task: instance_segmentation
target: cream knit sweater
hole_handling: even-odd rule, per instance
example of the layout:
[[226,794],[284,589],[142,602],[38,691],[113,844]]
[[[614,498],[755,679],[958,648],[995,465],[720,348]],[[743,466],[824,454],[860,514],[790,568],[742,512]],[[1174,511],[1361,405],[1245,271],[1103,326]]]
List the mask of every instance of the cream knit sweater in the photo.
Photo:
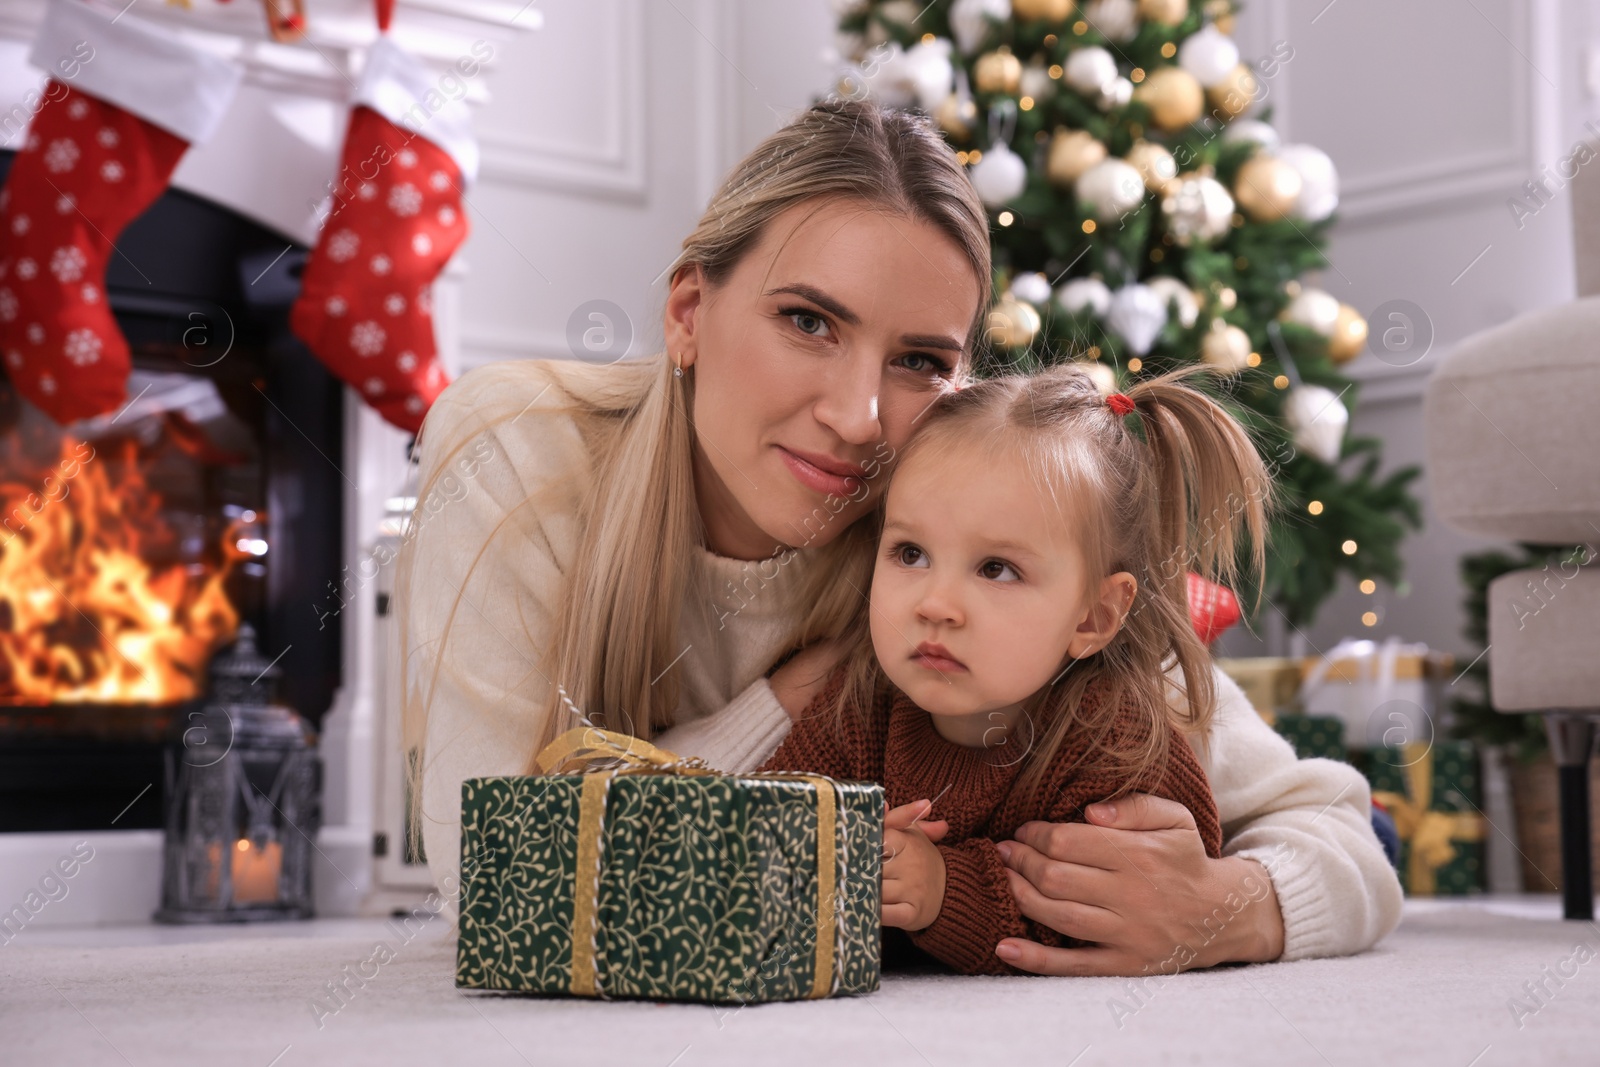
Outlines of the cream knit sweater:
[[[424,497],[403,550],[396,601],[407,638],[404,673],[406,700],[426,706],[422,777],[423,839],[432,875],[451,904],[458,890],[460,782],[467,777],[521,773],[527,764],[548,679],[540,657],[558,592],[577,540],[575,499],[545,501],[539,509],[519,505],[558,476],[594,465],[570,417],[552,408],[562,389],[603,388],[609,367],[530,360],[484,365],[460,377],[433,404],[419,440],[421,486],[438,477],[434,494]],[[1218,706],[1211,730],[1194,746],[1215,793],[1225,837],[1224,853],[1258,859],[1270,872],[1285,921],[1284,960],[1365,950],[1395,927],[1400,915],[1401,889],[1370,826],[1369,785],[1352,767],[1326,759],[1301,760],[1252,708],[1237,685],[1217,670]],[[773,754],[791,723],[765,679],[795,614],[791,593],[810,556],[800,551],[789,564],[734,560],[699,548],[680,624],[681,703],[676,725],[657,739],[661,746],[729,771],[752,770]]]

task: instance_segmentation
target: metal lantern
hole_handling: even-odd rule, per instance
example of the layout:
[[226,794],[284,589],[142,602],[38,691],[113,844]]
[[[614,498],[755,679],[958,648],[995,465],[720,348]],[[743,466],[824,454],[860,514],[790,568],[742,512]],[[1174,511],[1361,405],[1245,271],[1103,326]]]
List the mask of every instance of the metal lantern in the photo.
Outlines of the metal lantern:
[[165,754],[166,800],[162,905],[153,918],[159,922],[186,923],[303,919],[312,917],[311,879],[312,843],[320,825],[321,764],[316,751],[316,735],[308,723],[290,708],[274,703],[278,669],[258,652],[253,627],[244,623],[231,650],[214,658],[210,668],[210,697],[198,710],[189,711]]

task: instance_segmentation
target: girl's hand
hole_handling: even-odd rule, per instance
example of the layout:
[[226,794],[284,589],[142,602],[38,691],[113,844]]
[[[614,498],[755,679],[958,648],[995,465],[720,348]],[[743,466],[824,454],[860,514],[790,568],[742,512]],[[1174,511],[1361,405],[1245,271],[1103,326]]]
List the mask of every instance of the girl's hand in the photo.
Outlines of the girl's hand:
[[942,906],[946,877],[944,861],[936,843],[945,836],[949,826],[945,821],[923,822],[920,818],[931,809],[931,801],[919,800],[890,810],[885,816],[882,897],[882,925],[910,930],[922,930],[936,919]]
[[813,644],[799,651],[775,671],[768,680],[772,690],[792,721],[796,721],[819,692],[834,669],[843,659],[846,649],[844,642],[834,639]]
[[999,956],[1020,969],[1050,975],[1127,975],[1169,973],[1226,962],[1266,962],[1283,953],[1283,923],[1273,883],[1261,863],[1237,857],[1208,858],[1189,809],[1173,801],[1138,793],[1085,808],[1086,823],[1030,822],[1019,828],[1014,841],[999,843],[1012,891],[1024,915],[1063,934],[1096,943],[1096,947],[1056,948],[1009,937],[996,946]]

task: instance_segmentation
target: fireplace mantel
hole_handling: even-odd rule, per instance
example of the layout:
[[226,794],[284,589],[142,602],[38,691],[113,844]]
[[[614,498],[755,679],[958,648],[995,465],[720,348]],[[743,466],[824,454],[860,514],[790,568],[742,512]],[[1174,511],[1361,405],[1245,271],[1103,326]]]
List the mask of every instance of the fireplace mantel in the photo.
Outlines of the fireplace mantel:
[[[268,37],[261,0],[193,0],[189,9],[159,0],[135,0],[127,15],[166,28],[201,47],[237,61],[245,71],[244,81],[219,132],[211,141],[188,151],[174,176],[172,185],[230,208],[304,245],[314,243],[318,206],[336,173],[347,109],[367,48],[377,35],[372,0],[318,0],[309,6],[308,36],[294,45],[277,44]],[[542,12],[525,0],[397,0],[390,38],[446,77],[455,77],[470,104],[489,99],[488,79],[506,43],[519,33],[542,26]],[[42,73],[26,64],[27,53],[49,0],[0,0],[0,110],[9,111],[44,80]],[[470,79],[446,73],[463,56],[481,61],[485,70]],[[115,13],[124,1],[91,0],[98,7]],[[15,137],[0,147],[18,148]]]

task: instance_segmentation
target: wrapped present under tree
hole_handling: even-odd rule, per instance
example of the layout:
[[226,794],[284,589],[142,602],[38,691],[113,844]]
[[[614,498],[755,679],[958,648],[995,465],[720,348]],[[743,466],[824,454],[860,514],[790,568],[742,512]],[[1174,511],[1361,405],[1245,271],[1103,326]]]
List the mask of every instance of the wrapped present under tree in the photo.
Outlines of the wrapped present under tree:
[[546,771],[575,766],[585,772],[466,779],[462,786],[463,887],[456,978],[457,987],[580,995],[745,1003],[870,992],[879,986],[880,888],[884,795],[880,785],[797,773],[726,774],[626,735],[580,727],[560,737],[539,755],[539,767]]
[[1278,715],[1272,723],[1275,730],[1292,744],[1298,758],[1326,758],[1350,763],[1348,748],[1345,741],[1343,721],[1330,716],[1295,714]]
[[1374,798],[1392,814],[1402,841],[1400,872],[1403,885],[1409,895],[1459,895],[1480,892],[1483,886],[1486,821],[1482,813],[1482,792],[1478,752],[1470,741],[1438,741],[1376,748],[1370,752],[1367,770]]

